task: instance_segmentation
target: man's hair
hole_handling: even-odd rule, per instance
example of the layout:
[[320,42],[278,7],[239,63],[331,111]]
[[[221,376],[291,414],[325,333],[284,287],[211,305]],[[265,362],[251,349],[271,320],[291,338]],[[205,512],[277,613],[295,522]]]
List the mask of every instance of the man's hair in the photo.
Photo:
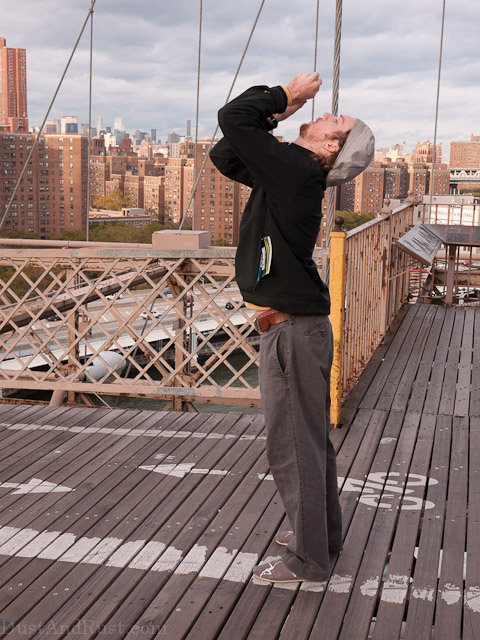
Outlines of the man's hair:
[[310,155],[311,159],[315,161],[318,164],[327,172],[334,166],[335,162],[349,135],[350,131],[345,133],[341,133],[337,136],[326,136],[332,139],[338,141],[339,145],[339,150],[326,157],[313,153]]

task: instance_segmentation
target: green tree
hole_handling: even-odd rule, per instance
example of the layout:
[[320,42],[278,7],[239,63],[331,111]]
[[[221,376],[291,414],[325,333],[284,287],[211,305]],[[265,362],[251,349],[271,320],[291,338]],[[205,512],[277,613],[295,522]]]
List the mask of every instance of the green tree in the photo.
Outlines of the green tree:
[[211,242],[212,247],[213,246],[232,246],[232,244],[230,242],[223,238],[218,238]]
[[111,210],[116,211],[120,211],[124,208],[128,208],[134,206],[131,198],[122,193],[120,189],[115,189],[112,193],[107,196],[97,198],[93,200],[92,205],[94,208]]
[[336,211],[334,215],[341,215],[344,219],[343,228],[348,231],[361,225],[375,218],[374,214],[343,211]]

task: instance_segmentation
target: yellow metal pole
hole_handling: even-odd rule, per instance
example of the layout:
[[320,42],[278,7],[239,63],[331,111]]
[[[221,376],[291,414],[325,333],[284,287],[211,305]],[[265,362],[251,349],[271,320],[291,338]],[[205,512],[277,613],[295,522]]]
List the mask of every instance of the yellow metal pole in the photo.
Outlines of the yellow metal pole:
[[332,325],[334,345],[330,392],[331,396],[331,413],[330,422],[335,426],[339,425],[343,385],[343,344],[345,301],[345,268],[346,264],[345,253],[346,232],[342,229],[343,219],[340,215],[335,220],[335,227],[330,234],[330,271],[329,284],[331,303],[330,321]]

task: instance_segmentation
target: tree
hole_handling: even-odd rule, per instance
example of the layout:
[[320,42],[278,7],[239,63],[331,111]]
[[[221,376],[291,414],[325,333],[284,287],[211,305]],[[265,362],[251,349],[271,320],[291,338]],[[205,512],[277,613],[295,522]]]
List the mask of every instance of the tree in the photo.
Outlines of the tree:
[[232,246],[232,243],[231,243],[225,239],[220,237],[220,238],[215,239],[211,244],[213,246]]
[[375,218],[374,214],[343,211],[336,211],[334,215],[341,215],[344,219],[343,228],[348,231],[361,225]]
[[97,198],[93,200],[92,205],[94,208],[111,210],[114,211],[120,211],[124,208],[129,208],[133,206],[131,198],[123,194],[120,189],[115,189],[112,193],[107,196]]

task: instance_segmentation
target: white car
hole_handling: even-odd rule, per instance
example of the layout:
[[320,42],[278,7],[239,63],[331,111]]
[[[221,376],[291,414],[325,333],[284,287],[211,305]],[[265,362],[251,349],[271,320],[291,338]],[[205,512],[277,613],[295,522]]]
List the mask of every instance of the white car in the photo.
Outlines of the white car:
[[159,318],[161,315],[160,313],[154,310],[152,310],[148,312],[147,311],[143,311],[140,315],[141,318],[146,319],[150,319],[151,317],[155,318]]

